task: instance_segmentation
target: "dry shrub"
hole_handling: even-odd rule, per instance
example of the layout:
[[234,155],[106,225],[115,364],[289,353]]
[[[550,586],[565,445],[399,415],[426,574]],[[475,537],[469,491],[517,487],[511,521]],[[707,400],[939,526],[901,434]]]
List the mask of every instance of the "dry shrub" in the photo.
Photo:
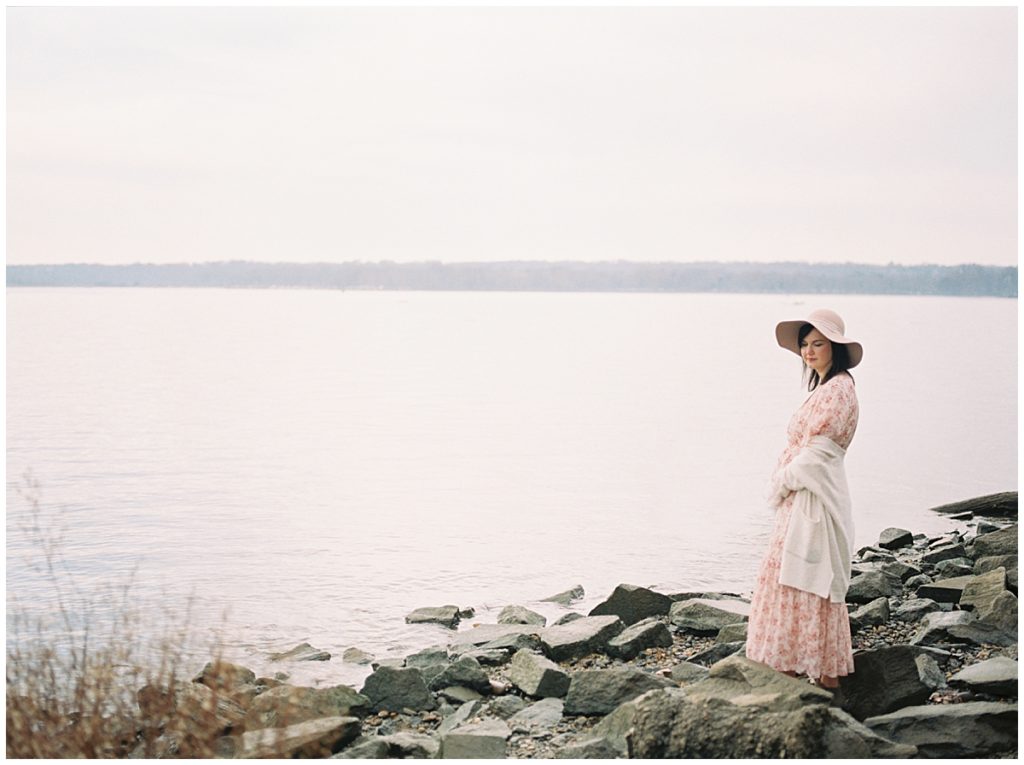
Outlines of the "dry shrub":
[[[28,502],[27,523],[22,529],[29,553],[27,562],[53,587],[53,597],[44,608],[8,594],[8,636],[6,662],[6,754],[8,758],[116,758],[130,755],[147,757],[211,757],[217,753],[219,737],[231,732],[233,704],[220,689],[193,683],[184,669],[189,634],[187,614],[171,615],[159,638],[143,638],[154,633],[130,599],[131,581],[101,599],[79,590],[63,558],[64,541],[60,524],[44,517],[37,484],[27,475],[21,495]],[[214,646],[209,655],[220,655]]]

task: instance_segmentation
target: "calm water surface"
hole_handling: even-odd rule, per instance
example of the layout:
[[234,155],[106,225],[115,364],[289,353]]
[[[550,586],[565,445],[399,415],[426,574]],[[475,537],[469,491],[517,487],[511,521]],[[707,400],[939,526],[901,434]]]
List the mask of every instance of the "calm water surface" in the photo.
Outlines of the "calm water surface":
[[8,619],[13,597],[39,611],[52,608],[52,588],[26,562],[33,551],[22,531],[30,505],[21,494],[25,470],[39,482],[41,514],[64,527],[67,568],[86,595],[132,580],[131,597],[147,613],[181,614],[192,597],[191,625],[222,637],[229,657],[268,671],[267,655],[306,640],[339,656],[332,663],[287,667],[300,683],[358,682],[365,671],[339,661],[348,646],[396,656],[447,638],[443,628],[404,625],[403,616],[416,607],[449,603],[477,608],[476,622],[494,621],[501,606],[519,602],[556,618],[564,609],[535,601],[580,583],[587,589],[586,610],[621,581],[679,591],[717,587],[749,592],[771,524],[761,490],[784,443],[785,423],[804,397],[797,358],[774,345],[773,324],[827,306],[839,311],[867,350],[856,375],[862,415],[847,461],[860,544],[871,543],[887,525],[938,534],[951,526],[926,508],[966,497],[1017,488],[1017,304],[1014,300],[925,297],[371,292],[199,290],[9,289],[7,293],[7,558]]

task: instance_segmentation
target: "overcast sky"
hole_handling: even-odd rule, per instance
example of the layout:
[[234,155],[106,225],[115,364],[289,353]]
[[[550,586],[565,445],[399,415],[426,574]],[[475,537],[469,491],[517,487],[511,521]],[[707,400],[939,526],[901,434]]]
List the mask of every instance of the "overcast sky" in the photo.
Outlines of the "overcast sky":
[[7,263],[397,260],[712,260],[1017,264],[1016,8],[396,8],[27,8],[7,8]]

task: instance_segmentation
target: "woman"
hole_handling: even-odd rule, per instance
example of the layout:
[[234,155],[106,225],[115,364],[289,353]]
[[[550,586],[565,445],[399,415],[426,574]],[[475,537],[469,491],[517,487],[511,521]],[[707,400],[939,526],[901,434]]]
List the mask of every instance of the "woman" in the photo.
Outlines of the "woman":
[[768,550],[759,572],[748,625],[747,656],[792,676],[803,674],[822,687],[836,688],[839,677],[853,673],[852,643],[845,594],[849,583],[853,528],[842,460],[857,427],[858,407],[853,378],[848,372],[862,360],[863,346],[845,337],[843,320],[830,310],[816,310],[805,320],[780,322],[775,329],[779,345],[801,356],[811,394],[792,417],[787,430],[788,442],[770,482],[770,503],[776,508],[775,523]]

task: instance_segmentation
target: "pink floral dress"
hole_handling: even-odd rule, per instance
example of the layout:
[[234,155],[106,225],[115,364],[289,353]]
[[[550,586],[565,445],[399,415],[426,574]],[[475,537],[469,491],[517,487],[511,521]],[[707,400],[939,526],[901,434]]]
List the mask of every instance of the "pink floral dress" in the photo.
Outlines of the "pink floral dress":
[[[746,656],[780,671],[792,671],[813,678],[846,676],[854,671],[848,611],[846,605],[778,583],[783,546],[792,510],[794,495],[790,494],[778,507],[767,553],[759,571],[749,619]],[[812,436],[823,435],[845,449],[849,447],[857,426],[859,410],[853,380],[848,374],[841,374],[818,387],[794,414],[787,428],[788,445],[779,458],[776,474],[791,461]]]

